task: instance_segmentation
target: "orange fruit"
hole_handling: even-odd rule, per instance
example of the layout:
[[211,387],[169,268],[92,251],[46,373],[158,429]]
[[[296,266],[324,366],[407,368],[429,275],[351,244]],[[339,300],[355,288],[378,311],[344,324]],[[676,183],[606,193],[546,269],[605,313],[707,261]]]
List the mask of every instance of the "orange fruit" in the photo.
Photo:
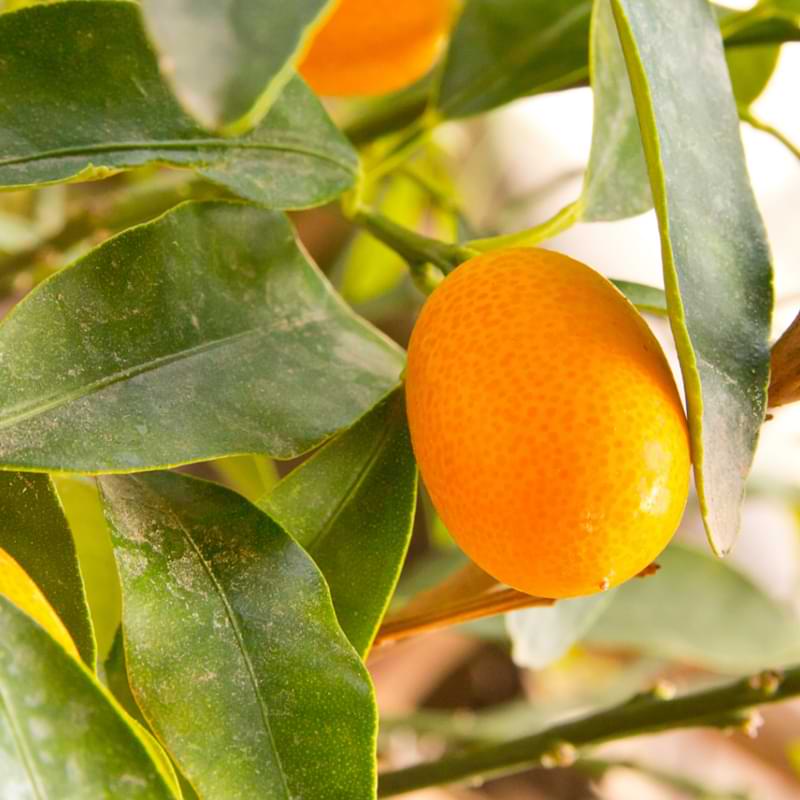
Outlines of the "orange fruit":
[[332,15],[313,39],[310,48],[301,63],[300,72],[313,89],[319,94],[335,96],[361,96],[381,94],[400,89],[420,78],[432,67],[438,55],[451,19],[453,0],[339,0]]
[[609,281],[587,266],[564,255],[542,249],[518,248],[482,254],[457,267],[436,289],[423,307],[410,341],[406,379],[408,417],[414,450],[432,502],[456,541],[477,564],[501,582],[533,595],[558,598],[588,594],[612,587],[639,573],[659,555],[677,528],[687,499],[690,462],[687,423],[671,371],[658,343],[639,313]]

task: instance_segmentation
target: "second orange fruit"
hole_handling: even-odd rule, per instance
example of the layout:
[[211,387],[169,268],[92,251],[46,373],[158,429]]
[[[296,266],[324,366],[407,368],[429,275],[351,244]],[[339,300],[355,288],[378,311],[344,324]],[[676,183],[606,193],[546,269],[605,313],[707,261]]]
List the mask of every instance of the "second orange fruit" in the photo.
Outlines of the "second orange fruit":
[[639,313],[612,284],[589,267],[559,253],[520,247],[481,255],[458,267],[428,298],[413,332],[408,353],[407,382],[408,416],[415,454],[434,505],[457,542],[476,563],[500,581],[532,595],[559,598],[595,593],[631,578],[653,561],[668,543],[679,523],[687,499],[690,460],[687,424],[671,371],[658,343]]
[[332,15],[316,35],[300,67],[300,72],[316,92],[323,95],[340,96],[377,95],[400,89],[420,78],[431,68],[437,57],[450,22],[453,0],[339,0]]

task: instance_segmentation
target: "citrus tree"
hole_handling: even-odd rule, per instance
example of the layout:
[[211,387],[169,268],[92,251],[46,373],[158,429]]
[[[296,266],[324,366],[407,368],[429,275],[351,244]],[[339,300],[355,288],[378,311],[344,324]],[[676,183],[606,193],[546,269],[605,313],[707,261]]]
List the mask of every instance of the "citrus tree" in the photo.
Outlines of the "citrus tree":
[[[751,107],[770,79],[783,43],[800,39],[800,5],[794,0],[761,0],[745,12],[700,0],[339,0],[77,0],[41,4],[6,0],[0,20],[0,204],[0,772],[3,798],[370,798],[545,765],[604,769],[585,749],[610,740],[681,727],[752,728],[754,707],[800,694],[800,636],[793,616],[720,558],[734,547],[752,457],[769,408],[800,400],[800,323],[769,348],[773,296],[770,250],[744,162],[739,121],[782,135],[757,119]],[[575,700],[598,707],[565,721],[554,712],[529,719],[525,735],[466,735],[444,714],[440,757],[409,766],[393,763],[379,730],[369,666],[395,641],[483,618],[471,634],[511,640],[518,665],[541,670],[575,645],[618,647],[738,679],[673,698],[663,683],[640,693],[631,675],[621,682],[629,697]],[[592,145],[580,195],[552,218],[526,230],[476,229],[463,209],[437,133],[524,97],[588,86],[595,97]],[[606,279],[588,266],[537,246],[576,223],[625,219],[653,209],[660,230],[664,288]],[[687,503],[690,469],[710,549],[669,546]],[[680,364],[685,408],[664,355],[641,314],[667,318]],[[416,569],[398,587],[420,501],[430,532],[417,525]],[[424,720],[409,717],[382,725],[424,730]],[[400,343],[421,306],[407,354]]]

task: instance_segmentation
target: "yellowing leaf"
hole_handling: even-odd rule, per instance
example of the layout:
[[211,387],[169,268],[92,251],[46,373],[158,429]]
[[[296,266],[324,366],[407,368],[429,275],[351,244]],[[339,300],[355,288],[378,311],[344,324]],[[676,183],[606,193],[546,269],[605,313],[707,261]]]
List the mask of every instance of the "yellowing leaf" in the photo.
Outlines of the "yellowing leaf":
[[37,622],[76,659],[80,658],[76,647],[66,628],[39,588],[17,562],[4,550],[0,547],[0,594],[4,595],[13,603]]

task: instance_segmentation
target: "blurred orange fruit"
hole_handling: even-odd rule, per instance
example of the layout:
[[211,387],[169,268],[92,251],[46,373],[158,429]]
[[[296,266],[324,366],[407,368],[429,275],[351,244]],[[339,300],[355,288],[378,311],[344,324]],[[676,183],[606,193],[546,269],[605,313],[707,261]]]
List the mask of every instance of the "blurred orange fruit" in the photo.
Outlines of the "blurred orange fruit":
[[0,593],[31,617],[42,627],[74,657],[79,658],[77,649],[65,626],[39,588],[15,559],[10,556],[4,549],[0,548]]
[[659,555],[678,526],[687,499],[690,461],[687,423],[671,371],[659,345],[639,313],[611,283],[589,267],[561,254],[540,249],[518,248],[487,253],[467,261],[446,278],[428,299],[414,328],[408,352],[407,381],[408,416],[415,454],[432,501],[455,540],[480,567],[502,582],[533,595],[558,598],[589,594],[614,586],[636,575]]
[[421,78],[434,64],[451,20],[453,0],[339,0],[332,15],[313,39],[310,48],[301,64],[300,72],[318,94],[335,96],[376,95],[398,90]]

